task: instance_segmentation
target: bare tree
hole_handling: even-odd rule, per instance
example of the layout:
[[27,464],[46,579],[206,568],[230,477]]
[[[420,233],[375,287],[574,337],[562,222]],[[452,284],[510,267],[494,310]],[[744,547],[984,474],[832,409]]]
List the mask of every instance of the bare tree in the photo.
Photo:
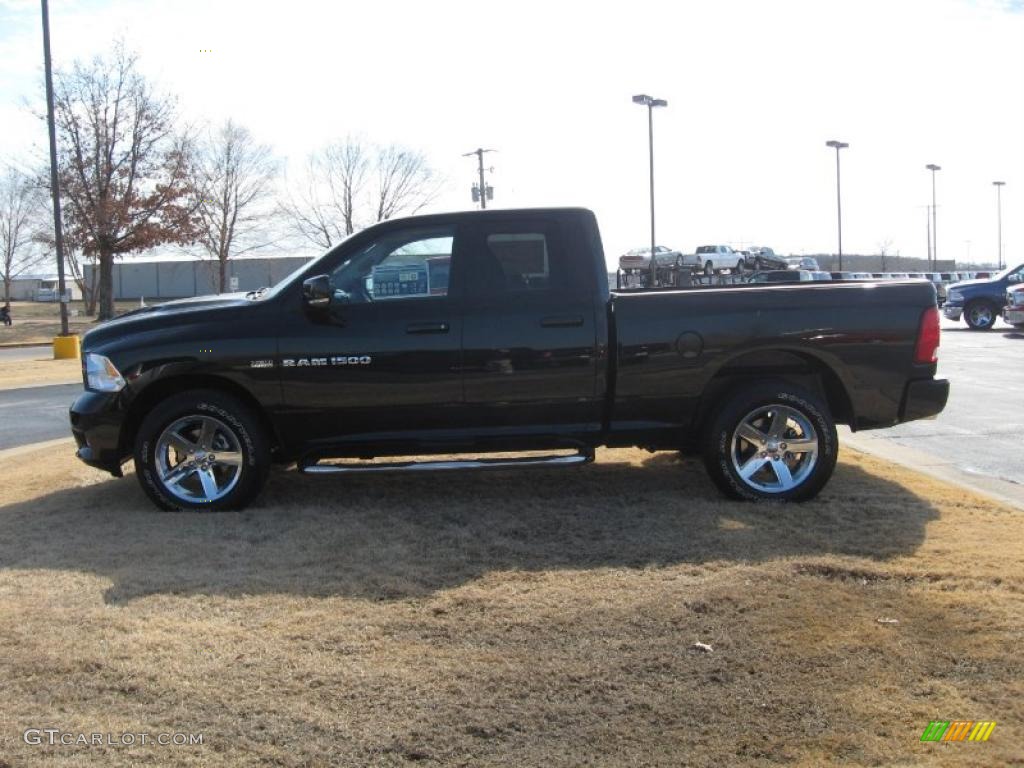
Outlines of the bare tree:
[[194,184],[196,211],[197,240],[207,254],[219,262],[218,288],[221,293],[227,290],[227,262],[229,258],[264,247],[271,242],[267,227],[277,169],[269,146],[256,143],[247,129],[229,120],[202,142],[197,155]]
[[440,180],[437,175],[429,166],[423,153],[392,145],[377,149],[375,164],[377,178],[376,201],[376,221],[382,221],[400,214],[414,214],[435,200],[440,190]]
[[99,269],[99,319],[113,317],[112,267],[115,257],[164,244],[194,241],[194,207],[190,179],[190,140],[175,128],[174,101],[156,93],[136,69],[136,57],[117,44],[109,60],[97,57],[88,66],[77,62],[70,71],[56,73],[55,108],[60,154],[58,162],[62,195],[66,203],[68,236],[87,258],[95,256]]
[[36,228],[44,208],[42,193],[32,177],[10,166],[0,177],[0,275],[3,281],[5,305],[10,301],[11,284],[16,277],[40,263],[45,256],[35,245]]
[[[88,256],[81,254],[73,240],[65,236],[63,244],[63,251],[66,273],[75,283],[81,292],[86,314],[95,315],[98,298],[98,271],[96,267],[97,258],[95,254]],[[33,239],[40,246],[42,262],[56,263],[56,249],[52,224],[48,224],[38,228],[33,235]],[[87,264],[92,267],[87,277],[84,267]],[[47,214],[52,217],[52,208],[47,206]]]
[[441,188],[440,178],[429,166],[423,154],[396,145],[373,147],[352,136],[310,154],[300,187],[289,192],[287,203],[282,206],[297,236],[325,250],[369,223],[378,222],[400,214],[417,212],[435,199]]
[[369,153],[364,143],[357,138],[349,137],[342,141],[336,142],[312,153],[308,158],[304,178],[299,188],[289,192],[287,201],[281,208],[290,221],[295,234],[322,249],[329,248],[362,227],[357,219],[370,169]]

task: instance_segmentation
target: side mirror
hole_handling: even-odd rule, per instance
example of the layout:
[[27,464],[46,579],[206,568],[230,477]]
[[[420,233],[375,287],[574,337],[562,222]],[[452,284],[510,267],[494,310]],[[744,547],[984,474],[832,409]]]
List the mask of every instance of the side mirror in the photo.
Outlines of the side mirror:
[[302,291],[303,303],[307,308],[321,310],[328,308],[330,304],[333,292],[330,283],[330,279],[328,275],[318,275],[305,280],[302,285]]

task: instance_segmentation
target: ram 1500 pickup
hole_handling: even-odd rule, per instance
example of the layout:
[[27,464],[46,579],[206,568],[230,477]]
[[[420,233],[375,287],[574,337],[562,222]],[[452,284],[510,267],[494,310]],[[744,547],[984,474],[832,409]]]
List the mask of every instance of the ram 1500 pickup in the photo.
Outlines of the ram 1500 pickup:
[[593,214],[581,208],[452,213],[388,221],[361,231],[268,290],[174,301],[133,311],[91,330],[82,341],[84,390],[69,412],[79,459],[118,476],[130,458],[145,493],[164,509],[238,509],[256,497],[273,462],[311,473],[584,464],[599,446],[635,446],[700,455],[716,485],[730,498],[809,500],[827,483],[837,459],[836,423],[867,430],[936,415],[945,406],[949,382],[935,378],[939,329],[934,287],[927,283],[814,283],[609,292],[601,238]]
[[1015,267],[1010,267],[991,277],[958,282],[948,286],[943,311],[946,317],[953,320],[960,320],[962,316],[971,330],[991,330],[1003,308],[1003,300],[1008,289],[1024,282],[1024,263]]

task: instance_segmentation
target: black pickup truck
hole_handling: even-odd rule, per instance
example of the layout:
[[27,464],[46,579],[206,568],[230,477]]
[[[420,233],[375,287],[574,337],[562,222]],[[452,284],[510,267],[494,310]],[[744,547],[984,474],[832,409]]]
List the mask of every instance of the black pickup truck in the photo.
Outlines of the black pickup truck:
[[[936,415],[946,405],[948,381],[935,379],[939,326],[933,285],[923,282],[763,285],[609,292],[603,248],[594,214],[582,208],[451,213],[388,221],[358,233],[268,290],[174,301],[128,313],[87,333],[83,343],[84,392],[70,408],[71,427],[82,461],[117,475],[130,457],[146,494],[162,509],[238,509],[257,496],[272,463],[295,464],[303,472],[350,472],[580,464],[592,460],[597,446],[632,446],[699,454],[720,490],[737,499],[806,500],[827,483],[837,458],[836,423],[867,430]],[[424,459],[454,453],[458,459]]]

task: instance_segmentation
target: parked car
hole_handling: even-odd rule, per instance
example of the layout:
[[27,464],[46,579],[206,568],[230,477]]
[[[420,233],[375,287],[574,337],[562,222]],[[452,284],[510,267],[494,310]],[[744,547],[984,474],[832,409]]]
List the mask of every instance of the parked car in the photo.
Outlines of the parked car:
[[[619,257],[619,267],[624,270],[649,270],[651,248],[647,246],[631,250]],[[670,249],[664,246],[655,246],[655,260],[658,267],[682,266],[686,258],[680,251]],[[696,264],[696,260],[691,257],[689,263]]]
[[943,313],[947,318],[959,321],[962,316],[971,330],[986,330],[991,329],[1005,304],[1007,289],[1024,281],[1024,264],[1004,270],[990,279],[978,279],[956,283],[948,287],[946,303],[943,308]]
[[763,246],[757,246],[750,249],[751,257],[747,261],[747,268],[755,271],[774,270],[788,269],[788,263],[786,259],[776,254],[772,248]]
[[[385,221],[355,234],[270,289],[181,300],[136,310],[90,329],[82,341],[84,391],[70,408],[71,427],[80,460],[120,477],[124,461],[134,459],[137,479],[155,506],[175,510],[241,509],[258,495],[273,462],[317,474],[586,464],[600,445],[641,447],[697,453],[722,493],[740,499],[805,500],[816,496],[831,476],[837,457],[837,422],[862,431],[935,415],[945,407],[950,383],[935,378],[940,326],[932,287],[920,283],[850,286],[814,284],[610,293],[597,221],[589,210],[568,208],[447,213]],[[480,459],[364,463],[361,459],[472,452]],[[342,505],[364,486],[336,487],[337,502]],[[531,452],[524,457],[486,457],[496,452]]]
[[707,276],[713,275],[716,271],[729,270],[743,271],[744,261],[742,257],[728,245],[703,245],[696,249],[695,255]]
[[820,267],[815,259],[811,257],[792,257],[786,259],[787,264],[789,269],[800,269],[810,271],[820,271]]
[[936,290],[938,306],[942,307],[945,302],[947,294],[947,282],[944,281],[940,273],[922,273],[922,278],[927,280],[935,286]]
[[1024,329],[1024,285],[1018,285],[1009,289],[1006,294],[1006,305],[1003,311],[1004,321],[1018,329]]
[[806,270],[773,270],[754,273],[747,282],[758,283],[777,283],[800,282],[813,281],[812,273]]

